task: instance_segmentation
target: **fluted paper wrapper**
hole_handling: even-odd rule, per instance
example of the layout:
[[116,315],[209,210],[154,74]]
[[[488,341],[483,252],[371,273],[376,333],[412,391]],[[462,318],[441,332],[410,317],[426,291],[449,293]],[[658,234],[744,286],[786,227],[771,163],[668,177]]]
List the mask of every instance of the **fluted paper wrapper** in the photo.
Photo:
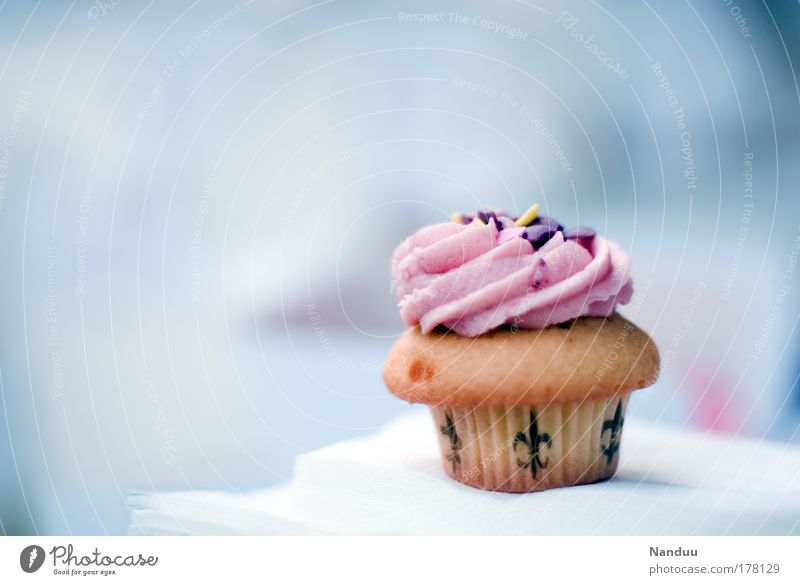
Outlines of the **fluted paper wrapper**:
[[509,492],[533,492],[551,488],[591,483],[611,477],[616,470],[625,411],[630,394],[622,394],[610,398],[573,403],[555,403],[539,406],[497,406],[463,407],[439,406],[431,408],[439,436],[444,468],[448,475],[459,482],[482,489]]

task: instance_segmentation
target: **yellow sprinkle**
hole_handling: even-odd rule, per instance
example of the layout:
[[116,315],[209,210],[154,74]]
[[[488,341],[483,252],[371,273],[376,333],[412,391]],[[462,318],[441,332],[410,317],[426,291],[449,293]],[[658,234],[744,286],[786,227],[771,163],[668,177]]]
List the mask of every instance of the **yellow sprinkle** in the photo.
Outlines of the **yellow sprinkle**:
[[471,226],[474,225],[478,225],[478,226],[482,225],[486,225],[480,218],[476,216],[469,225]]
[[531,224],[536,218],[538,216],[539,204],[534,204],[522,215],[514,222],[517,227],[525,227]]
[[453,212],[452,217],[453,222],[454,222],[458,224],[464,224],[464,219],[462,215],[458,212]]

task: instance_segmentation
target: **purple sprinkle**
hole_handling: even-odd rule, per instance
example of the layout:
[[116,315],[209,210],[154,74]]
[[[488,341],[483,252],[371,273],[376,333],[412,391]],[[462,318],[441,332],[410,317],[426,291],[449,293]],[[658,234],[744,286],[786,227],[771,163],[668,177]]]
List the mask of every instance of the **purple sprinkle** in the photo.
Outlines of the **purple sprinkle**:
[[573,227],[563,230],[563,234],[565,239],[570,239],[590,241],[596,235],[596,231],[591,228],[587,227],[577,226],[578,227]]
[[477,216],[486,224],[488,224],[490,219],[494,219],[496,226],[498,230],[502,230],[503,228],[495,212],[487,209],[488,210],[478,210]]
[[523,232],[522,237],[528,240],[533,246],[537,250],[543,246],[549,239],[553,237],[558,230],[557,229],[553,229],[551,225],[533,225],[526,228],[524,234]]
[[565,229],[563,227],[556,219],[544,214],[542,214],[537,216],[532,223],[532,225],[538,225],[547,226],[556,231]]

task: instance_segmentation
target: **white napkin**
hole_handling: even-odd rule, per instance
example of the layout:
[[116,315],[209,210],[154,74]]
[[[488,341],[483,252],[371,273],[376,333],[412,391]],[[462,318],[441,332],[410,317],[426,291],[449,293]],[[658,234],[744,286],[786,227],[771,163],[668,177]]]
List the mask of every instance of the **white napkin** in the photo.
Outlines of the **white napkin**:
[[692,534],[800,534],[800,448],[746,438],[661,427],[626,420],[619,470],[611,481],[529,494],[492,493],[463,486],[447,478],[440,465],[434,425],[428,413],[419,412],[398,419],[374,435],[333,445],[298,457],[293,480],[282,488],[239,494],[184,492],[130,496],[132,534],[293,534],[316,533],[355,534],[568,534],[572,535],[629,534],[681,535]]

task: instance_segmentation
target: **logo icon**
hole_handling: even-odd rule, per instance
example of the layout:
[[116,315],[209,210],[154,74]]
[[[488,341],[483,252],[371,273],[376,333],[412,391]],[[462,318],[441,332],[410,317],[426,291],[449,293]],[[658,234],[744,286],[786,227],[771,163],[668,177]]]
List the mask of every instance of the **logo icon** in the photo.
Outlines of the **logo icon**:
[[40,569],[44,562],[46,554],[43,548],[37,545],[30,545],[23,549],[20,555],[20,565],[22,570],[27,573],[33,573]]
[[460,465],[461,461],[460,453],[461,445],[461,440],[456,431],[454,422],[448,413],[445,413],[445,425],[440,427],[440,433],[448,438],[451,451],[446,458],[451,462],[453,473],[455,473],[457,465]]
[[[618,401],[613,419],[604,420],[601,431],[601,441],[602,453],[607,457],[607,464],[611,463],[615,454],[619,449],[621,432],[625,420],[622,416],[621,401]],[[610,432],[608,445],[602,445],[602,439],[606,431]]]
[[531,409],[530,414],[530,423],[527,430],[527,436],[525,432],[518,432],[513,441],[513,449],[516,453],[518,445],[523,444],[527,453],[525,459],[521,459],[517,458],[518,465],[522,468],[530,468],[531,472],[532,478],[536,480],[537,468],[544,470],[548,465],[549,459],[542,461],[541,456],[541,452],[544,445],[552,449],[552,440],[550,435],[545,432],[539,433],[536,411]]

